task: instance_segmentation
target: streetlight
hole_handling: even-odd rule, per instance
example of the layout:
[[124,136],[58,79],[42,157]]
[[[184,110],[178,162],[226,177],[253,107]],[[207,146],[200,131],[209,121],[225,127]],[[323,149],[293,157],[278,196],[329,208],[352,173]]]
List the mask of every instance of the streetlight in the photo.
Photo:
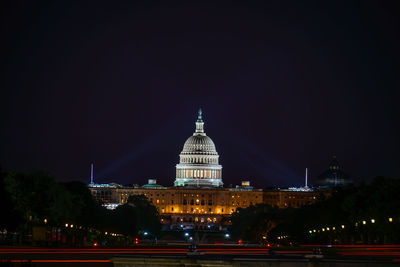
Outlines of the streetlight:
[[346,228],[345,227],[345,225],[341,225],[342,229]]
[[143,233],[145,237],[146,236],[148,235],[148,232],[145,232]]
[[375,223],[375,219],[371,219],[371,223]]
[[229,238],[230,236],[229,232],[228,234],[227,232],[225,235],[225,238]]
[[47,219],[45,217],[44,221],[45,225],[47,223]]
[[394,220],[392,218],[388,218],[388,221],[391,222]]
[[365,226],[366,222],[366,221],[362,221],[362,222]]
[[186,238],[188,235],[189,237],[189,233],[185,233]]

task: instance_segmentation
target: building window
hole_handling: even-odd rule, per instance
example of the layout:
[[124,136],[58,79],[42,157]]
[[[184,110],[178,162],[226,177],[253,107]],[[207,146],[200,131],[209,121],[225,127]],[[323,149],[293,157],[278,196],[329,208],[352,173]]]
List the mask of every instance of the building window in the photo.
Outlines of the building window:
[[205,204],[205,202],[202,198],[201,203],[201,205],[204,206]]
[[187,200],[185,198],[183,201],[183,205],[187,205]]
[[159,200],[158,198],[156,201],[156,202],[158,205],[160,201]]
[[171,207],[171,211],[174,211],[174,207]]
[[211,210],[213,209],[209,208],[209,212],[211,212]]
[[174,204],[174,200],[171,200],[171,204]]
[[191,198],[190,205],[194,205],[194,200],[192,199]]

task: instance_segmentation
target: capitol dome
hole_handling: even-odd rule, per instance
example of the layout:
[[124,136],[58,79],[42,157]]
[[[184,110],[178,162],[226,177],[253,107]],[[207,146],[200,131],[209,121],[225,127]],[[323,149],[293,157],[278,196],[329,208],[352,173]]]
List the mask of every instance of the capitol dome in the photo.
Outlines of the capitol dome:
[[185,143],[181,154],[210,154],[215,155],[217,154],[216,150],[215,145],[211,138],[205,135],[194,135],[190,137],[189,137]]
[[218,164],[219,157],[214,143],[210,137],[208,137],[204,131],[204,123],[202,119],[202,112],[200,108],[198,114],[198,118],[196,122],[196,129],[193,135],[188,138],[184,144],[183,150],[180,154],[180,163],[176,165],[176,179],[174,185],[177,186],[212,187],[218,187],[223,185],[222,180],[222,166]]

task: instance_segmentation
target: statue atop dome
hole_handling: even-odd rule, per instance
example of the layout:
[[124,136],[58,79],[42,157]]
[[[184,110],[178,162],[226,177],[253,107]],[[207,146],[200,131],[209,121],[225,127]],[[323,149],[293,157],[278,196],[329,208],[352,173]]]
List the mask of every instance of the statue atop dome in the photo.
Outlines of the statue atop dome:
[[203,109],[199,108],[198,113],[198,117],[197,122],[203,122],[202,117],[202,110]]

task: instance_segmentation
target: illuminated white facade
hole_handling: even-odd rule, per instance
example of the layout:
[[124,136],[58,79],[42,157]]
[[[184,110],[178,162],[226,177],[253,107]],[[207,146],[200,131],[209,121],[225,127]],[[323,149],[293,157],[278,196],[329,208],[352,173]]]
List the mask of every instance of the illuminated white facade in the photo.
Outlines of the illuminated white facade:
[[219,156],[217,152],[213,141],[208,137],[204,131],[204,123],[202,119],[202,112],[200,108],[198,114],[198,118],[196,122],[196,128],[194,134],[186,140],[182,151],[180,154],[180,163],[176,165],[176,179],[174,183],[175,186],[196,187],[222,187],[223,184],[222,179],[222,167],[219,163]]

